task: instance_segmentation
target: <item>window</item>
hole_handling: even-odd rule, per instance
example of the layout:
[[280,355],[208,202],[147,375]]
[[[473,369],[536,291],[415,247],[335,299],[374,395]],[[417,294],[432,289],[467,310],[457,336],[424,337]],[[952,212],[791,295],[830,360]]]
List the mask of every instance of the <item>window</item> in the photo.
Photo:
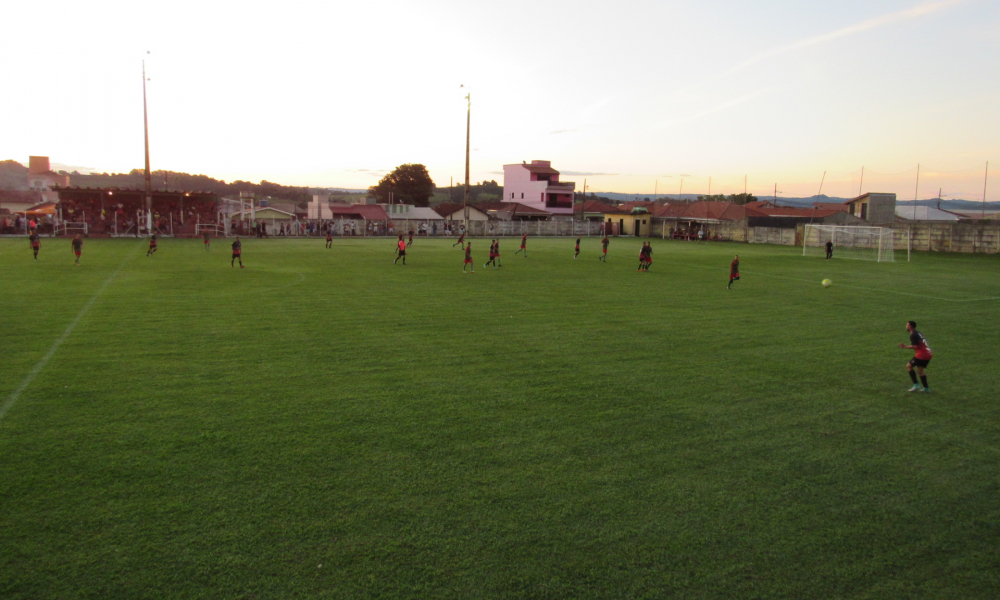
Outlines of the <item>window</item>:
[[511,199],[515,198],[514,197],[514,192],[511,192]]
[[524,199],[524,194],[525,193],[521,192],[521,199]]

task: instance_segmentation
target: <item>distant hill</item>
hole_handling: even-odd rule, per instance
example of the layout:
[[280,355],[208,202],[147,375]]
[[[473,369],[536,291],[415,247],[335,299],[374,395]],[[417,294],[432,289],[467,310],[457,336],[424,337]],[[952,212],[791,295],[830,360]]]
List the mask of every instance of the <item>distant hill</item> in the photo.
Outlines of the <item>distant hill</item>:
[[28,190],[27,179],[28,168],[16,161],[12,160],[0,161],[0,189],[7,190]]

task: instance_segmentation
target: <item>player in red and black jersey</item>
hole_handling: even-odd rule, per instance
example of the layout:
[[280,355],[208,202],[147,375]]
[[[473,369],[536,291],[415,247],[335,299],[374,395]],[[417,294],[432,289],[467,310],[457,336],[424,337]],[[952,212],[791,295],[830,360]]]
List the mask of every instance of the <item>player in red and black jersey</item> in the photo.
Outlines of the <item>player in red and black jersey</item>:
[[38,261],[37,260],[40,247],[40,239],[37,233],[32,232],[29,236],[30,245],[33,251],[34,255],[34,260]]
[[457,245],[463,245],[464,242],[465,232],[461,233],[457,241],[453,246],[453,247]]
[[75,264],[80,267],[80,259],[82,252],[82,246],[83,242],[80,234],[77,234],[74,238],[71,243],[72,248],[75,255]]
[[413,244],[413,237],[414,233],[413,230],[409,230],[408,233],[408,240],[406,244],[407,247]]
[[241,268],[244,268],[241,257],[242,251],[242,244],[238,235],[235,240],[232,244],[232,252],[231,267],[234,266],[234,262],[238,260]]
[[652,262],[651,255],[652,250],[649,242],[645,242],[642,246],[640,253],[639,262],[639,271],[648,271],[649,264]]
[[577,259],[580,252],[580,248],[581,238],[577,238],[576,241],[575,246],[575,250],[574,259]]
[[734,280],[740,280],[739,267],[739,259],[737,254],[732,262],[730,269],[729,282],[726,289],[731,289],[731,285]]
[[496,254],[496,244],[497,240],[493,239],[490,244],[488,255],[489,259],[485,264],[484,262],[484,268],[488,266],[492,263],[496,269],[496,262],[495,264]]
[[211,242],[211,238],[210,233],[206,230],[203,235],[204,241],[204,246],[206,251],[210,251]]
[[156,234],[152,234],[149,239],[149,248],[147,252],[147,257],[151,256],[151,255],[157,251],[157,238]]
[[325,248],[332,248],[332,240],[333,242],[332,233],[332,228],[328,228],[327,230],[326,237]]
[[[932,356],[932,351],[928,344],[926,339],[922,333],[917,330],[915,321],[908,321],[905,328],[910,335],[910,345],[899,343],[900,348],[915,350],[915,356],[908,362],[906,367],[913,384],[908,392],[930,392],[924,370],[928,366]],[[918,384],[917,378],[918,373],[920,378],[920,384]]]
[[500,260],[500,252],[499,248],[500,238],[494,240],[493,249],[493,253],[495,261],[494,264],[495,268],[498,267],[502,267]]
[[402,265],[406,265],[406,250],[407,244],[404,242],[402,234],[398,234],[397,249],[397,256],[394,261],[394,265],[401,257],[403,261]]
[[609,240],[606,235],[601,241],[602,249],[602,254],[598,259],[606,262],[608,248],[609,244]]
[[465,248],[465,256],[463,266],[463,273],[466,272],[465,268],[468,264],[473,274],[474,272],[474,262],[471,256],[471,242],[469,242]]
[[523,234],[521,240],[520,248],[519,250],[515,252],[515,256],[518,253],[522,253],[523,251],[523,256],[526,257],[526,242],[527,234]]

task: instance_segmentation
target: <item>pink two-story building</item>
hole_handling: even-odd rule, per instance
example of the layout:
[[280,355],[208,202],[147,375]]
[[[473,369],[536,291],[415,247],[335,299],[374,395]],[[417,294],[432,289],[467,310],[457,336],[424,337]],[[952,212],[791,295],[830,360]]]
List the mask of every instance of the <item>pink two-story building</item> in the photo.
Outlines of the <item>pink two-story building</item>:
[[552,168],[550,161],[534,160],[529,163],[504,165],[504,184],[503,201],[508,202],[516,202],[551,213],[555,216],[565,216],[572,219],[575,182],[559,182],[559,171]]

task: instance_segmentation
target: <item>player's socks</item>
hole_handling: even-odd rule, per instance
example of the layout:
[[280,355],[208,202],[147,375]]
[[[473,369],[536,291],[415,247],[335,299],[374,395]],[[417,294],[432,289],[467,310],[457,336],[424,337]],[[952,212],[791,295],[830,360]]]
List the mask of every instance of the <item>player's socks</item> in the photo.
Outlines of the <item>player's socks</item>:
[[925,375],[921,375],[923,376],[920,376],[920,380],[924,388],[927,389],[928,387],[927,381],[927,377]]
[[913,384],[917,384],[917,382],[918,382],[916,373],[912,370],[909,370],[908,373],[911,379]]

